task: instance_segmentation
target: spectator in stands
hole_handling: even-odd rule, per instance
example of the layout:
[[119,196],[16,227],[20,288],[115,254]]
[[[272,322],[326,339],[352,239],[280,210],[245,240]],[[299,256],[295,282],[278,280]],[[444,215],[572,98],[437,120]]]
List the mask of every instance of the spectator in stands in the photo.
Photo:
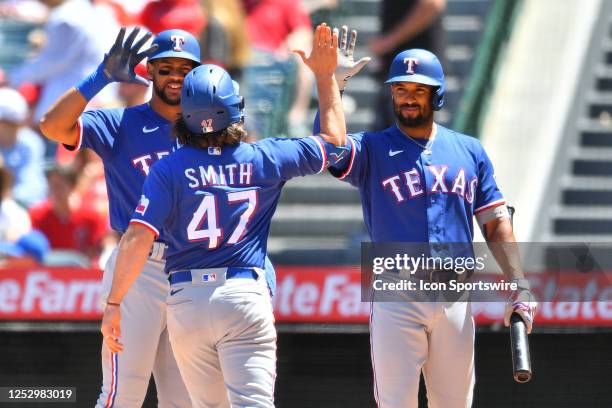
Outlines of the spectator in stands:
[[109,219],[109,206],[102,160],[92,149],[82,149],[77,152],[72,164],[75,171],[78,175],[75,191],[82,203],[86,203],[91,210],[96,213],[101,223],[104,220],[106,227],[106,231],[101,243],[102,249],[98,261],[100,268],[103,269],[107,259],[111,254],[114,248],[119,242],[120,236],[110,228]]
[[[83,78],[96,69],[101,57],[113,42],[117,28],[113,22],[96,15],[89,0],[40,0],[50,8],[49,17],[45,27],[46,43],[37,56],[31,60],[25,62],[9,73],[10,84],[15,87],[25,82],[33,83],[42,85],[42,93],[35,110],[33,119],[36,124],[55,100],[74,85],[74,78]],[[113,97],[115,91],[110,87],[106,97]]]
[[0,88],[0,153],[3,157],[4,166],[12,172],[15,182],[13,187],[12,196],[21,204],[28,207],[42,200],[46,195],[47,186],[44,174],[44,143],[38,135],[25,125],[28,112],[28,107],[24,98],[15,90],[8,88]]
[[245,15],[241,0],[227,0],[223,1],[209,0],[201,0],[201,4],[206,16],[207,24],[201,35],[200,43],[202,44],[202,59],[207,63],[213,63],[221,66],[226,69],[235,81],[240,82],[242,71],[250,59],[250,46],[247,36]]
[[18,238],[27,233],[31,230],[31,222],[27,211],[23,208],[12,198],[11,193],[13,182],[12,172],[0,164],[0,241],[15,242]]
[[304,64],[298,63],[291,51],[295,49],[309,50],[312,42],[312,24],[300,0],[242,0],[246,10],[246,28],[252,47],[252,57],[243,74],[244,95],[247,101],[246,126],[251,137],[256,138],[272,136],[303,136],[310,133],[310,128],[304,125],[310,104],[310,99],[313,86],[313,76]]
[[68,166],[57,166],[47,171],[47,176],[49,188],[48,199],[36,206],[30,209],[30,215],[34,228],[41,230],[49,239],[52,249],[71,250],[78,251],[92,258],[97,257],[100,253],[103,239],[107,230],[106,220],[99,217],[87,202],[82,202],[74,192],[77,181],[77,175],[73,168]]
[[37,24],[43,23],[47,18],[48,10],[40,1],[34,0],[5,0],[0,3],[0,17],[10,18],[25,22]]
[[49,252],[50,247],[49,242],[43,233],[37,230],[33,230],[21,236],[16,242],[0,241],[0,268],[10,269],[19,268],[29,268],[44,263],[46,257]]
[[140,23],[155,34],[168,29],[182,29],[192,34],[198,38],[206,24],[204,13],[199,3],[199,0],[159,0],[152,1],[145,6],[140,15]]
[[[446,7],[446,0],[383,0],[381,14],[381,34],[370,41],[369,46],[370,50],[379,60],[379,67],[378,76],[381,84],[387,78],[388,70],[395,55],[404,50],[414,48],[427,49],[442,58],[444,46],[444,33],[441,20],[442,14]],[[380,86],[379,101],[375,106],[378,110],[375,115],[376,119],[372,125],[373,130],[384,129],[395,123],[395,116],[392,106],[389,102],[391,95],[389,86]]]

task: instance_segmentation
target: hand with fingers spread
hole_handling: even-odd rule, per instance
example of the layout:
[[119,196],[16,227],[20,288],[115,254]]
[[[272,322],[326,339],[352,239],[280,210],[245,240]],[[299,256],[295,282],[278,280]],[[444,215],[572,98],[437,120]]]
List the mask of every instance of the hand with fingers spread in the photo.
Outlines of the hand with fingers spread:
[[116,304],[107,304],[105,308],[101,326],[101,330],[104,340],[109,348],[113,352],[119,352],[123,351],[123,344],[119,342],[119,340],[121,333],[120,323],[121,319],[120,306]]
[[121,82],[134,83],[148,86],[148,81],[135,73],[135,67],[145,58],[149,56],[156,51],[158,45],[154,45],[139,53],[140,48],[149,40],[152,35],[149,31],[143,36],[134,44],[133,44],[140,31],[140,28],[134,28],[125,41],[124,40],[126,30],[123,26],[118,34],[114,44],[110,50],[105,56],[102,64],[104,75],[112,81]]
[[[338,60],[338,65],[335,72],[335,76],[340,90],[344,89],[349,78],[359,73],[361,69],[370,62],[371,58],[369,57],[364,57],[355,62],[354,57],[354,52],[357,36],[357,30],[351,30],[350,42],[348,38],[348,27],[343,24],[339,37]],[[338,29],[334,27],[334,32],[338,34]]]
[[322,22],[316,29],[314,37],[312,50],[310,56],[306,57],[304,50],[294,50],[301,58],[304,63],[310,68],[316,77],[332,76],[336,69],[338,62],[337,47],[338,49],[338,33],[332,33],[331,28]]

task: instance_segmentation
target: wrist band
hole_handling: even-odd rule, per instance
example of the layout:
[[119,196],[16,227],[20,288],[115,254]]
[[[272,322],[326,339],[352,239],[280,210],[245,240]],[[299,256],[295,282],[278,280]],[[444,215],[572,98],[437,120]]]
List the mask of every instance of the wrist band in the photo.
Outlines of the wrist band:
[[99,92],[107,85],[113,81],[104,73],[103,62],[97,69],[97,70],[93,72],[76,85],[76,89],[84,96],[87,101],[89,101]]
[[119,307],[120,305],[120,303],[112,302],[108,302],[107,300],[106,304],[108,305],[115,306]]

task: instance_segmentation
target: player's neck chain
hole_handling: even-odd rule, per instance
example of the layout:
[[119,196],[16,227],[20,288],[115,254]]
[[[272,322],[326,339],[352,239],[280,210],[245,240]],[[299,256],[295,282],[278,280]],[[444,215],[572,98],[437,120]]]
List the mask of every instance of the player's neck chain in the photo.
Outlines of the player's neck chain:
[[405,133],[400,127],[396,125],[400,132],[404,135],[412,142],[423,149],[423,153],[426,155],[430,155],[433,153],[432,152],[431,148],[435,139],[435,136],[437,132],[437,127],[434,122],[432,132],[426,144],[423,144],[418,142],[412,137]]

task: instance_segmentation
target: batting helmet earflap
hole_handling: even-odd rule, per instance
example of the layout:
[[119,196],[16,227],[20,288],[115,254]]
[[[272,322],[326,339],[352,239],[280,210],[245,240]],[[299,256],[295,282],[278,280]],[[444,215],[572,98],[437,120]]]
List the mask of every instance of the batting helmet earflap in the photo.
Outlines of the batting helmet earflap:
[[213,64],[206,64],[195,68],[186,75],[183,82],[181,94],[181,101],[182,117],[190,131],[197,134],[216,132],[224,129],[233,124],[243,120],[244,99],[239,94],[239,86],[223,68]]
[[409,49],[396,55],[391,64],[389,71],[389,76],[385,83],[390,84],[396,82],[410,82],[423,84],[432,86],[436,89],[432,94],[432,99],[431,103],[433,111],[441,109],[444,103],[445,81],[442,65],[436,55],[424,49]]
[[186,31],[179,29],[172,29],[163,31],[156,35],[152,43],[158,46],[157,50],[148,58],[148,61],[163,58],[184,58],[196,62],[199,66],[201,56],[199,43],[195,37]]

